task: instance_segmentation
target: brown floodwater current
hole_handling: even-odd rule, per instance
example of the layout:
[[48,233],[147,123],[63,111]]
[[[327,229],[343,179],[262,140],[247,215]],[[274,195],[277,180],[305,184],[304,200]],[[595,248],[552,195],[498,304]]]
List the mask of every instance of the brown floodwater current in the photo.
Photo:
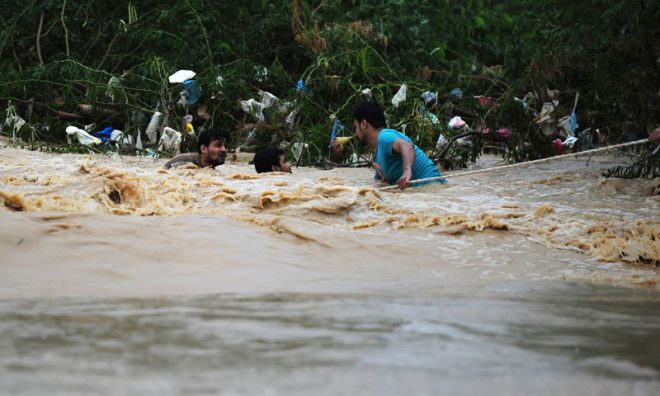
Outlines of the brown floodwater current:
[[[165,161],[147,158],[47,154],[0,147],[0,394],[404,394],[633,394],[660,394],[660,195],[660,180],[602,179],[603,169],[626,162],[626,158],[604,157],[567,160],[454,178],[446,185],[432,184],[395,192],[378,191],[371,169],[294,169],[294,174],[256,174],[250,164],[226,165],[214,169],[160,169]],[[498,158],[485,156],[475,168],[497,165]]]

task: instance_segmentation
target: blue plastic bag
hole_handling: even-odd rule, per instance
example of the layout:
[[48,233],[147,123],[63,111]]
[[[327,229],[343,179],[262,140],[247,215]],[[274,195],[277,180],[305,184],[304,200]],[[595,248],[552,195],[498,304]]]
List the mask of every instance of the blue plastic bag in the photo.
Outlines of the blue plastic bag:
[[101,143],[104,144],[111,140],[112,131],[115,129],[111,126],[110,126],[108,127],[107,127],[101,131],[94,134],[94,136],[100,139],[101,139]]
[[187,80],[183,82],[183,85],[186,93],[186,97],[185,101],[186,105],[191,105],[197,102],[201,95],[201,90],[197,84],[195,80]]

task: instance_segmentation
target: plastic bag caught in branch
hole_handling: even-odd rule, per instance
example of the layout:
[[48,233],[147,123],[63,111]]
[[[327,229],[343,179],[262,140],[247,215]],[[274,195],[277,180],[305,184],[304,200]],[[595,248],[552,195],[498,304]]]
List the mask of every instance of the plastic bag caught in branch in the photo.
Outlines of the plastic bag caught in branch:
[[292,145],[292,152],[296,161],[297,162],[298,162],[302,154],[303,150],[308,148],[310,144],[297,142]]
[[449,121],[448,126],[450,128],[455,129],[459,129],[463,127],[467,127],[467,125],[465,121],[459,116],[455,116]]
[[157,139],[157,132],[161,121],[162,113],[155,111],[151,118],[151,119],[146,129],[146,134],[148,138],[151,143],[156,143]]
[[110,98],[112,102],[116,101],[117,97],[120,93],[121,87],[121,83],[119,78],[113,76],[109,80],[107,84],[107,88],[105,93],[108,98]]
[[240,104],[243,111],[253,116],[260,122],[266,121],[263,113],[265,107],[263,103],[258,102],[254,99],[250,99],[246,101],[240,101]]
[[259,95],[261,96],[261,102],[264,106],[264,108],[268,108],[274,105],[278,100],[278,98],[272,94],[268,92],[264,91],[259,91]]
[[182,93],[182,97],[184,101],[185,105],[192,105],[196,103],[199,99],[201,95],[201,90],[199,86],[195,80],[187,80],[183,82],[184,90]]
[[159,143],[158,150],[174,150],[178,151],[179,147],[182,137],[181,133],[169,127],[165,127]]
[[297,115],[297,111],[294,110],[289,113],[285,120],[288,125],[292,126],[295,124],[295,120]]
[[422,94],[421,93],[421,97],[424,101],[427,106],[430,105],[431,105],[435,102],[437,98],[437,94],[429,91],[427,91]]
[[7,113],[5,123],[6,126],[12,126],[12,141],[16,141],[16,135],[21,128],[26,124],[25,120],[24,120],[17,114],[15,106],[10,101],[7,108]]
[[360,90],[360,93],[366,97],[367,97],[368,100],[372,100],[373,96],[371,89],[367,88]]
[[73,126],[69,126],[66,128],[67,138],[70,142],[72,136],[76,137],[80,144],[86,145],[88,146],[101,144],[101,139],[94,137],[84,130]]
[[392,104],[396,107],[398,107],[400,103],[401,103],[406,100],[407,90],[407,84],[403,83],[400,88],[393,98],[392,99]]

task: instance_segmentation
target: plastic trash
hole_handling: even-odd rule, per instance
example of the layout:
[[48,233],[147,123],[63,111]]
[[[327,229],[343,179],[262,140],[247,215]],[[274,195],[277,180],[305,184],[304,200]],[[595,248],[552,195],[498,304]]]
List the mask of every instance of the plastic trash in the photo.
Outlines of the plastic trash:
[[160,154],[152,149],[147,149],[146,152],[145,156],[155,159],[158,159]]
[[303,150],[308,148],[310,144],[297,142],[292,144],[292,152],[296,161],[297,162],[298,162],[302,154]]
[[285,121],[288,125],[292,126],[295,124],[295,120],[297,116],[297,111],[293,110],[295,111],[291,111],[288,116],[287,116]]
[[336,144],[342,146],[348,142],[352,139],[352,136],[345,137],[341,136],[343,137],[335,137],[334,141],[335,143]]
[[138,149],[142,150],[144,148],[143,145],[141,135],[141,131],[138,127],[137,137],[136,138],[135,148]]
[[421,93],[421,97],[424,101],[427,106],[432,105],[437,99],[437,94],[429,91],[427,91],[422,94]]
[[439,148],[443,146],[448,143],[448,139],[442,134],[440,134],[436,142],[436,148]]
[[110,126],[108,127],[107,127],[101,131],[94,134],[94,136],[100,139],[101,139],[101,143],[104,144],[110,141],[111,139],[112,132],[114,128]]
[[468,137],[464,137],[456,140],[456,142],[460,147],[467,148],[467,149],[472,148],[473,144],[472,140]]
[[263,111],[265,107],[263,103],[258,102],[254,99],[250,99],[246,101],[240,101],[240,104],[243,111],[255,117],[259,122],[264,122],[265,118],[263,114]]
[[255,66],[255,77],[257,81],[262,82],[266,81],[268,78],[268,69],[264,66]]
[[512,132],[511,128],[500,128],[497,130],[497,134],[501,137],[508,140],[509,139],[513,136],[513,130]]
[[15,106],[9,101],[7,109],[7,113],[4,125],[12,127],[12,142],[16,141],[16,135],[25,124],[26,126],[26,122],[17,114]]
[[450,128],[455,129],[459,129],[467,126],[466,122],[459,116],[455,116],[449,121],[448,126]]
[[561,154],[565,153],[566,147],[562,142],[561,139],[556,139],[552,141],[552,146],[556,153]]
[[196,73],[190,70],[180,70],[175,73],[171,75],[170,75],[168,79],[170,83],[182,83],[187,80],[189,80],[195,77]]
[[453,98],[459,99],[463,98],[463,93],[461,89],[459,88],[455,88],[450,91],[450,96]]
[[164,127],[163,134],[159,142],[158,150],[161,151],[164,149],[169,150],[177,149],[180,143],[182,138],[182,134],[174,129],[169,127]]
[[403,83],[400,88],[393,98],[392,99],[392,104],[396,107],[398,107],[400,103],[401,103],[406,100],[407,90],[407,84]]
[[572,112],[570,116],[570,128],[573,133],[575,133],[575,132],[579,126],[577,122],[577,117],[575,112]]
[[107,84],[106,92],[105,93],[107,97],[111,99],[112,102],[116,102],[115,101],[118,95],[121,88],[121,84],[120,79],[114,76],[109,79],[109,80]]
[[157,139],[157,132],[161,122],[162,113],[155,111],[151,118],[151,119],[147,127],[145,132],[148,138],[151,143],[156,143]]
[[373,96],[373,95],[372,91],[368,88],[365,88],[360,91],[361,94],[368,98],[368,100],[372,100]]
[[67,140],[74,136],[76,137],[80,144],[91,146],[92,145],[96,145],[101,144],[101,139],[93,136],[84,130],[74,126],[68,126],[66,129],[67,136]]
[[310,94],[312,93],[312,89],[305,86],[302,79],[299,79],[296,85],[296,92],[298,92],[304,94]]
[[187,80],[183,82],[185,97],[185,105],[192,105],[196,103],[199,99],[201,95],[201,90],[196,81],[194,80]]
[[193,116],[190,114],[186,114],[183,118],[183,129],[184,133],[189,134],[187,135],[195,136],[195,132],[194,128],[192,124],[193,120]]
[[116,143],[131,144],[132,140],[131,138],[130,140],[130,134],[128,137],[128,141],[127,139],[124,135],[123,131],[115,129],[111,132],[110,137],[110,141]]
[[573,148],[573,147],[578,140],[577,138],[573,136],[568,136],[562,143],[563,145],[569,148]]
[[335,140],[336,135],[346,128],[335,117],[334,122],[332,128],[331,134],[330,141]]
[[[289,112],[289,109],[293,107],[294,104],[288,101],[279,101],[278,99],[278,104],[277,109],[281,114],[285,114]],[[262,102],[263,104],[263,99]]]
[[264,106],[264,108],[268,108],[274,105],[278,100],[278,98],[272,94],[268,92],[264,91],[259,91],[259,95],[261,96],[261,102]]
[[480,105],[484,106],[485,107],[493,108],[497,106],[497,102],[492,97],[488,96],[480,96],[476,97],[478,98]]

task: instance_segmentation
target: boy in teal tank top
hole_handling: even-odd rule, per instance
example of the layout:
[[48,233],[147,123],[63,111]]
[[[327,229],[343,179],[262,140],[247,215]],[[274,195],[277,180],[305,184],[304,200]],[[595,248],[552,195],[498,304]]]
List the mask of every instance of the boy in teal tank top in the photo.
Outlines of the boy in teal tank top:
[[[376,148],[375,158],[376,178],[390,184],[395,184],[402,190],[411,185],[411,180],[442,176],[431,160],[406,136],[395,130],[386,128],[384,112],[379,105],[373,102],[365,102],[358,106],[353,113],[353,125],[356,137],[364,144]],[[445,179],[441,179],[437,181],[445,184]]]
[[[404,165],[402,155],[394,150],[393,147],[397,139],[402,139],[413,146],[415,155],[412,167],[412,176],[410,180],[422,179],[441,176],[440,172],[430,159],[406,136],[396,130],[384,128],[380,132],[377,139],[375,158],[375,165],[376,169],[375,178],[387,183],[392,184],[402,177]],[[445,183],[444,178],[438,182]]]

